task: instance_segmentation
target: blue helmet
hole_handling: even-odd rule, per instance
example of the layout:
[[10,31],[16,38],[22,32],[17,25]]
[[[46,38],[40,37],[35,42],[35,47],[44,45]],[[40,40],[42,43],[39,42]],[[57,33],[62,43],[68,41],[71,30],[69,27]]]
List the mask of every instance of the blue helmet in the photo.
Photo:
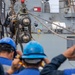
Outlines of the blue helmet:
[[16,49],[16,45],[14,41],[10,38],[8,37],[4,37],[6,38],[2,38],[0,41],[0,44],[5,44],[3,43],[8,44],[14,48],[15,51]]
[[26,58],[30,59],[34,58],[32,59],[38,58],[43,59],[41,58],[46,58],[46,55],[44,53],[44,49],[43,48],[38,42],[34,41],[29,41],[31,42],[28,42],[25,46],[23,50],[23,53],[22,58]]

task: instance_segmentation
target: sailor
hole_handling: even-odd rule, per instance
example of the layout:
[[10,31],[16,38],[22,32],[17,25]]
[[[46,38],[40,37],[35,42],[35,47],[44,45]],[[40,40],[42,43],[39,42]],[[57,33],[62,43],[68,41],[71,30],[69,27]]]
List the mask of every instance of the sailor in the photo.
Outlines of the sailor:
[[74,59],[75,61],[75,45],[69,48],[63,53],[53,58],[51,62],[45,66],[41,72],[41,75],[75,75],[75,67],[74,69],[70,69],[58,70],[58,69],[63,62],[67,59],[73,60]]
[[[45,58],[46,60],[45,64],[46,63],[49,63],[49,60],[47,60],[47,57],[44,53],[44,49],[43,48],[38,42],[34,41],[31,41],[27,43],[24,47],[23,54],[21,58],[22,58],[23,62],[24,66],[25,64],[25,69],[20,72],[17,74],[15,75],[40,75],[40,72],[38,68],[39,68],[39,65],[40,67],[42,62]],[[12,66],[10,69],[10,71],[9,69],[7,73],[12,74],[12,72],[13,72],[21,65],[18,64],[20,60],[18,59],[14,59]]]
[[[5,72],[9,69],[12,63],[12,61],[16,55],[18,51],[16,51],[16,45],[14,41],[10,38],[9,37],[4,37],[6,38],[2,38],[0,41],[0,62],[3,66]],[[17,72],[16,71],[16,73],[17,73]]]

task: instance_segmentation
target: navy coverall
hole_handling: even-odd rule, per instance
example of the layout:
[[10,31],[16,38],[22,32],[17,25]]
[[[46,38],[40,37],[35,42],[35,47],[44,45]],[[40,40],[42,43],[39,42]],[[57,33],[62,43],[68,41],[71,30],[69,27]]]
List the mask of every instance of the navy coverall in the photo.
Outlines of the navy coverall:
[[58,56],[53,58],[51,62],[45,66],[41,72],[41,75],[75,75],[75,69],[66,69],[62,71],[63,70],[57,70],[60,66],[66,59],[66,57],[65,56],[61,54],[62,55],[58,55]]
[[[26,68],[17,74],[11,74],[14,75],[40,75],[40,71],[36,68]],[[9,75],[7,72],[5,75]]]

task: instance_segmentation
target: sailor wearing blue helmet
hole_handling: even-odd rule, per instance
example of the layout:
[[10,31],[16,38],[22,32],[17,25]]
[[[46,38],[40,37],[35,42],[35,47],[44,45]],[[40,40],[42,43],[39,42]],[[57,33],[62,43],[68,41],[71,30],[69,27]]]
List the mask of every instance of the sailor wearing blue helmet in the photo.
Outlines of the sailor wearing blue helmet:
[[35,59],[40,58],[38,59],[46,58],[46,55],[44,54],[44,50],[42,46],[42,44],[41,46],[38,42],[34,41],[30,41],[29,44],[28,42],[24,48],[22,57],[23,59],[26,58],[31,59],[29,58],[33,59],[31,58]]
[[[3,66],[5,72],[9,69],[12,63],[12,61],[16,55],[17,54],[16,51],[16,45],[14,41],[14,40],[9,37],[5,37],[4,39],[3,37],[0,41],[0,62]],[[14,72],[17,73],[19,71]]]
[[[25,67],[26,68],[17,74],[15,75],[40,75],[39,66],[42,66],[41,62],[42,64],[42,60],[43,62],[45,58],[46,60],[47,57],[44,52],[44,50],[41,44],[36,41],[31,41],[27,43],[24,47],[23,51],[23,55],[21,57],[23,61],[22,62]],[[13,62],[13,64],[11,68],[14,72],[14,70],[12,69],[14,69],[16,65],[16,69],[19,65],[18,64],[20,60],[19,59],[15,59]],[[14,64],[15,61],[16,64]],[[47,61],[46,63],[48,63]],[[11,74],[11,73],[10,72],[10,74]],[[12,68],[12,67],[13,67],[13,68]]]
[[40,71],[39,71],[38,67],[42,65],[39,64],[41,64],[44,58],[46,58],[46,55],[44,54],[44,50],[42,46],[42,45],[35,41],[31,41],[24,46],[22,58],[25,64],[26,68],[17,75],[40,75]]

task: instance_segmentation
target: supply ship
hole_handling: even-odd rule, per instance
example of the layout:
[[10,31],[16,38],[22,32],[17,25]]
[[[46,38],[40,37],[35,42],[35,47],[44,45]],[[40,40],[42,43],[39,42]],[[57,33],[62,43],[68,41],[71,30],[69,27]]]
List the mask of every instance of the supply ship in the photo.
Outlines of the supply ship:
[[[31,14],[30,16],[31,20],[31,28],[32,36],[34,39],[35,40],[39,42],[44,48],[45,52],[47,56],[50,60],[55,56],[56,56],[62,53],[68,48],[75,44],[75,0],[25,0],[25,3],[28,10]],[[74,68],[74,66],[75,62],[73,61],[71,61],[67,60],[64,64],[63,63],[59,69],[70,68]],[[8,11],[9,13],[9,8],[11,4],[10,3],[11,0],[4,0],[5,4],[5,17],[7,14]],[[17,0],[17,1],[14,6],[14,9],[17,14],[20,10],[21,3],[20,0]],[[17,49],[20,50],[20,46],[18,44]]]

